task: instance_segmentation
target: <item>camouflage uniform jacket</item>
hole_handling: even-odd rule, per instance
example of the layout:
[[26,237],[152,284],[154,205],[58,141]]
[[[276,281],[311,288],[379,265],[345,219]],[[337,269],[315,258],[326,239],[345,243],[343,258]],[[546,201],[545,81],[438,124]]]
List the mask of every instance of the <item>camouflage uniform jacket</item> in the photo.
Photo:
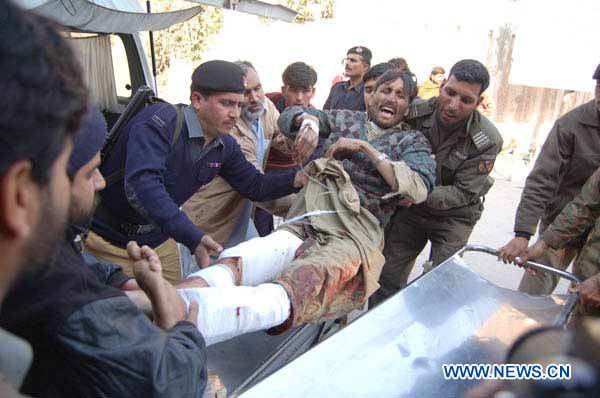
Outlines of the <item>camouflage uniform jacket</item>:
[[550,247],[560,249],[566,246],[573,246],[573,242],[577,242],[591,230],[587,239],[573,268],[575,273],[582,278],[587,278],[597,273],[600,265],[600,168],[598,168],[587,181],[578,196],[568,203],[540,237]]
[[[446,156],[441,156],[434,148],[434,153],[437,164],[437,175],[436,186],[425,203],[417,206],[412,206],[411,210],[425,216],[444,217],[453,217],[475,222],[479,219],[483,208],[481,199],[489,190],[493,184],[493,180],[489,175],[492,170],[497,155],[502,148],[503,140],[500,134],[492,122],[475,110],[458,136],[449,138],[455,140]],[[409,109],[407,120],[411,127],[422,132],[432,142],[432,131],[436,122],[436,97],[427,101],[412,105]]]
[[533,169],[527,178],[518,208],[516,213],[514,231],[524,232],[531,235],[535,234],[538,223],[541,218],[542,224],[549,225],[567,204],[580,192],[581,188],[591,175],[600,165],[600,120],[595,100],[593,100],[574,109],[558,119],[554,125],[542,147]]
[[[319,118],[319,133],[321,137],[325,138],[324,151],[333,143],[342,137],[360,139],[369,142],[375,149],[386,154],[395,165],[401,161],[409,168],[413,176],[417,174],[427,191],[421,200],[425,199],[426,194],[432,190],[435,182],[435,162],[431,157],[431,149],[428,141],[419,131],[413,130],[407,125],[403,123],[385,130],[376,126],[373,122],[369,121],[365,112],[342,110],[335,110],[323,111],[295,106],[286,109],[281,115],[278,121],[280,131],[290,139],[294,139],[297,131],[294,127],[295,118],[302,113],[306,112]],[[344,169],[348,174],[359,195],[361,205],[374,214],[384,228],[397,207],[399,200],[405,196],[410,196],[409,190],[406,186],[406,177],[410,178],[406,173],[401,176],[395,167],[396,176],[399,180],[399,191],[395,193],[390,192],[390,187],[365,154],[361,153],[355,153],[342,161]]]

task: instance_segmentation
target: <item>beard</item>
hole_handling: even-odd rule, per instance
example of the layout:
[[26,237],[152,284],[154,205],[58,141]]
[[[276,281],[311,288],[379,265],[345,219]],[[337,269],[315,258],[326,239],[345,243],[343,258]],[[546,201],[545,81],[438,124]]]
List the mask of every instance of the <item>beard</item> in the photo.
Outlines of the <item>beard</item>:
[[58,252],[60,247],[60,242],[64,240],[66,235],[66,214],[62,213],[54,204],[51,199],[51,195],[46,192],[41,204],[40,217],[36,226],[34,235],[24,245],[25,260],[24,264],[28,267],[39,267],[48,264],[53,261],[54,257]]
[[263,113],[264,111],[264,106],[261,106],[261,109],[255,112],[250,111],[249,108],[245,107],[242,110],[242,116],[245,120],[250,121],[254,121],[258,120]]
[[100,196],[96,194],[93,201],[91,208],[83,209],[77,206],[78,205],[71,200],[71,205],[69,211],[68,224],[76,226],[83,229],[88,229],[91,223],[96,209],[100,202]]

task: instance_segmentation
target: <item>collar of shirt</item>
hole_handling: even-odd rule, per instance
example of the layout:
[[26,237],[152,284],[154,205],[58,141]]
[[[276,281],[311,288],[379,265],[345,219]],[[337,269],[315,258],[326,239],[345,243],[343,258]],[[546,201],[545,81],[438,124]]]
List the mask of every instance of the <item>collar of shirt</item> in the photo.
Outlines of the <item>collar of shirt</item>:
[[188,136],[192,141],[191,150],[193,159],[198,160],[204,157],[212,149],[219,145],[224,145],[220,136],[214,139],[208,146],[204,146],[205,141],[203,131],[194,108],[189,104],[184,110],[184,116],[188,131]]
[[351,87],[350,86],[350,80],[348,80],[343,83],[344,92],[345,91],[352,91],[350,90],[357,91],[357,92],[361,90],[364,84],[365,83],[361,81],[357,86]]

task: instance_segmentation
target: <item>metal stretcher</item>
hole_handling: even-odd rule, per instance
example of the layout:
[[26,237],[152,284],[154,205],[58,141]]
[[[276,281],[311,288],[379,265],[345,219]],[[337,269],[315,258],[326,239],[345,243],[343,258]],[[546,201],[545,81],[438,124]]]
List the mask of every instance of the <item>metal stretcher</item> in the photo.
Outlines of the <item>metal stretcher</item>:
[[[508,348],[524,332],[540,325],[564,325],[577,300],[577,295],[569,293],[538,297],[499,287],[480,276],[463,260],[462,255],[467,252],[479,252],[497,256],[495,249],[481,246],[467,246],[430,272],[418,278],[397,294],[309,350],[312,345],[321,340],[339,325],[333,322],[316,325],[305,325],[279,337],[276,343],[280,345],[270,354],[258,356],[259,363],[254,373],[246,369],[247,378],[241,379],[241,372],[236,372],[223,363],[222,375],[230,395],[246,398],[263,397],[461,397],[469,387],[478,381],[445,380],[442,370],[442,364],[469,363],[488,364],[499,363],[505,360]],[[572,274],[531,262],[524,265],[545,272],[550,272],[577,285],[581,282]],[[217,350],[223,360],[228,357],[226,347],[213,346],[213,359],[220,359],[214,355]],[[250,349],[238,340],[238,348]],[[271,338],[263,333],[261,338],[267,341]]]

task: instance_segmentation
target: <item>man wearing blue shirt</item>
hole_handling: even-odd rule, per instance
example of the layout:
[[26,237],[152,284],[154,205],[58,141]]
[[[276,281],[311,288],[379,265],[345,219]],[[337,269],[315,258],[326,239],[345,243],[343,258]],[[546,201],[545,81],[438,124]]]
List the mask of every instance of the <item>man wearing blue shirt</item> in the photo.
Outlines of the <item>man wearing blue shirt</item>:
[[[181,279],[179,259],[176,251],[174,256],[170,238],[188,248],[202,267],[208,265],[209,254],[222,251],[221,245],[205,234],[178,208],[201,187],[219,175],[243,196],[253,201],[273,200],[294,192],[303,185],[305,179],[302,173],[291,172],[283,175],[265,176],[246,160],[235,140],[227,134],[238,120],[244,99],[244,73],[240,67],[230,62],[216,60],[207,62],[199,66],[192,75],[191,104],[182,110],[183,120],[179,137],[176,133],[178,113],[174,106],[164,103],[147,106],[131,120],[101,168],[103,175],[110,176],[124,167],[124,179],[106,189],[101,196],[101,202],[94,217],[86,248],[99,258],[121,265],[126,273],[132,274],[131,263],[124,248],[131,239],[155,249],[159,254],[171,283]],[[297,148],[302,151],[310,134],[296,140]]]
[[355,111],[366,111],[366,105],[364,101],[364,89],[363,76],[368,71],[372,57],[371,51],[367,48],[363,46],[356,46],[349,49],[345,61],[345,69],[344,74],[349,80],[340,82],[332,86],[328,97],[323,107],[324,110],[345,109]]

